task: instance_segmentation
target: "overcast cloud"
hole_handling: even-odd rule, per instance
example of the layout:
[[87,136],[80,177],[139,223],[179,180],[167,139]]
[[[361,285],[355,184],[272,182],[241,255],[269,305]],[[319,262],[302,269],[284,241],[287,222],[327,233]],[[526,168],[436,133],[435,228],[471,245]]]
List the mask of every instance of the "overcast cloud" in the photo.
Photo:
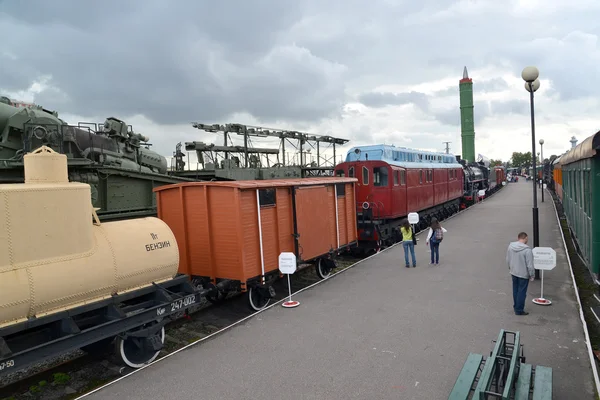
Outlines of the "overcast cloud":
[[[221,123],[236,122],[294,129],[348,138],[351,145],[382,143],[443,151],[445,141],[451,141],[451,151],[460,155],[460,117],[457,85],[466,64],[475,85],[476,152],[491,158],[507,159],[513,151],[530,151],[528,94],[519,75],[524,66],[535,65],[540,69],[542,86],[536,94],[537,133],[545,139],[545,155],[565,152],[573,135],[581,141],[598,130],[597,110],[600,104],[599,33],[600,2],[589,0],[534,0],[398,1],[236,0],[120,1],[106,0],[102,2],[0,0],[0,73],[0,95],[44,105],[72,124],[80,120],[100,121],[109,116],[120,117],[151,138],[156,150],[169,157],[178,141],[217,141],[217,137],[194,129],[189,122]],[[514,141],[505,139],[515,133]]]

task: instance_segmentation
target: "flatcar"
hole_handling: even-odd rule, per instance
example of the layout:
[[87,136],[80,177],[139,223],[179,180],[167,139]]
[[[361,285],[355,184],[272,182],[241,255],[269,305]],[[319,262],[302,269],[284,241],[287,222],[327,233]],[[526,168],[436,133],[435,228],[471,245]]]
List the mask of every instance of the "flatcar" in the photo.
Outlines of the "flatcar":
[[553,178],[557,194],[562,201],[564,212],[567,218],[572,234],[576,241],[579,252],[597,283],[600,271],[600,219],[596,216],[600,215],[600,197],[592,194],[600,192],[600,146],[600,130],[558,158],[553,166]]

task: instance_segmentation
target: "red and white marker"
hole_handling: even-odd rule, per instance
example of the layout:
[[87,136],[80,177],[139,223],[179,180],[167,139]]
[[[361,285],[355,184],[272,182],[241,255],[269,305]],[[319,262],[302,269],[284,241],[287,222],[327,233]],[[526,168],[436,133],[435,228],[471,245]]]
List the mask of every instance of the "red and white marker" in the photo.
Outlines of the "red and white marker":
[[[296,301],[289,300],[283,303],[282,302],[282,307],[289,308],[297,307],[301,304],[297,301]],[[291,300],[291,295],[290,298]],[[288,276],[289,278],[289,275]]]

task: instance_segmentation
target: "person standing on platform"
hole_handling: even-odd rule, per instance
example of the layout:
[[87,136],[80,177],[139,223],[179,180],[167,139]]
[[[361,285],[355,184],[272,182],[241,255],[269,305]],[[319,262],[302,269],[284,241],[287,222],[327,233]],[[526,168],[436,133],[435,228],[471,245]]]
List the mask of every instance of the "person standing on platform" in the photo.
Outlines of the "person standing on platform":
[[408,251],[410,251],[412,258],[412,266],[416,268],[416,261],[415,252],[414,248],[416,240],[414,233],[408,219],[405,219],[402,224],[400,229],[402,236],[403,240],[402,245],[404,250],[405,260],[405,264],[406,268],[410,267],[408,255]]
[[[430,245],[431,259],[430,265],[439,265],[439,248],[440,244],[443,239],[443,234],[448,231],[444,228],[443,228],[437,219],[433,217],[430,227],[428,235],[426,241],[426,245]],[[434,261],[434,254],[435,256],[435,262]]]
[[524,232],[518,233],[518,240],[509,244],[506,256],[506,259],[512,279],[513,289],[513,307],[516,315],[528,315],[529,313],[524,311],[526,297],[529,281],[533,281],[535,276],[535,272],[533,264],[533,254],[531,248],[527,245],[528,241],[528,235]]

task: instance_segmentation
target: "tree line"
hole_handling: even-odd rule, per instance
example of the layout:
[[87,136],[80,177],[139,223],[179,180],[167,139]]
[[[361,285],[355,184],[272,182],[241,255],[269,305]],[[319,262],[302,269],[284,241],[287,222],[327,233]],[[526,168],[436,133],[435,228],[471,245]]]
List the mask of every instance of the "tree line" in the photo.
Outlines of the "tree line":
[[[506,163],[501,160],[496,160],[494,159],[490,160],[490,167],[497,166],[504,166],[508,168],[514,167],[519,168],[529,168],[532,164],[532,160],[531,151],[523,153],[519,152],[513,152],[511,157]],[[544,158],[544,162],[548,161],[548,158]],[[549,158],[554,158],[557,156],[553,155]],[[539,154],[538,156],[537,163],[539,163]]]

